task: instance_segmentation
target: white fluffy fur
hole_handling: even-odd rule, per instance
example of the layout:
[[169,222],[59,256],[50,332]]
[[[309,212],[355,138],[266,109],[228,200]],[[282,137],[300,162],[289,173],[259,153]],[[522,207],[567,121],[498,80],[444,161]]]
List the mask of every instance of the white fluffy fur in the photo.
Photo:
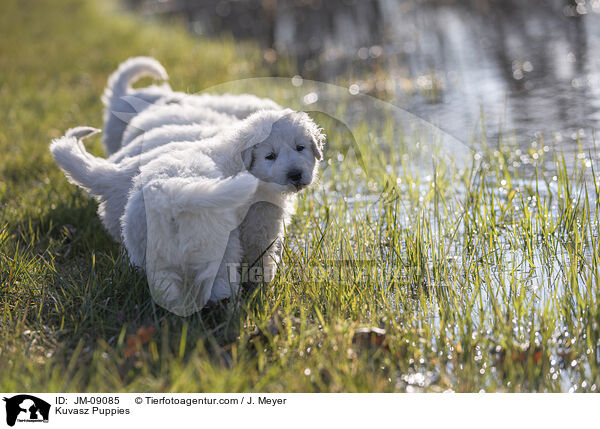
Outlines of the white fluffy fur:
[[202,140],[215,135],[227,127],[223,124],[216,124],[210,123],[177,125],[169,124],[160,126],[148,131],[132,140],[128,145],[123,147],[107,159],[113,162],[119,162],[126,158],[134,157],[168,143],[181,142],[190,142]]
[[216,125],[236,122],[237,118],[205,108],[198,107],[194,108],[185,105],[177,104],[155,104],[131,119],[124,132],[121,147],[127,146],[138,137],[147,138],[145,134],[163,126],[172,125],[201,125],[212,124]]

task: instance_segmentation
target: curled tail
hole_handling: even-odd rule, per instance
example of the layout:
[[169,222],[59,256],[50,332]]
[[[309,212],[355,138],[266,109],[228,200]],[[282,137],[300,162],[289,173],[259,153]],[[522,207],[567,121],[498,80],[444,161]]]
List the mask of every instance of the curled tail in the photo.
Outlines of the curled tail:
[[107,86],[103,95],[103,101],[106,107],[109,108],[114,99],[119,99],[129,92],[133,83],[142,77],[148,76],[160,80],[167,80],[168,76],[166,70],[156,59],[148,57],[133,57],[120,64],[117,70],[109,77]]
[[79,186],[92,195],[101,197],[115,180],[118,180],[118,176],[120,172],[116,165],[104,159],[95,157],[87,152],[81,141],[83,139],[99,132],[99,130],[89,127],[77,127],[68,130],[63,137],[53,140],[50,150],[54,158],[67,177],[70,182]]
[[148,57],[135,57],[124,61],[109,78],[102,99],[105,106],[104,114],[103,143],[107,156],[120,149],[123,133],[131,119],[154,102],[164,96],[164,89],[171,89],[166,83],[159,87],[151,87],[141,90],[133,91],[131,85],[140,78],[147,76],[160,80],[167,80],[168,76],[163,66],[155,59]]

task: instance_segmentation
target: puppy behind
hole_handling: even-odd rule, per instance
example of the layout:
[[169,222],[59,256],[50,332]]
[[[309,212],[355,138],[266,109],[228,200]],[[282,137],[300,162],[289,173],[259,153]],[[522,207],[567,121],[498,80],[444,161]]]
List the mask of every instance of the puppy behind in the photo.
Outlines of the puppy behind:
[[[173,92],[167,82],[138,89],[134,89],[130,86],[141,78],[146,76],[162,81],[166,81],[168,76],[164,68],[156,59],[148,57],[133,57],[120,64],[116,71],[110,76],[102,98],[105,107],[104,111],[103,144],[106,154],[110,155],[118,151],[123,145],[123,136],[131,121],[141,113],[153,106],[170,104],[185,105],[194,108],[185,110],[192,113],[196,108],[205,109],[239,119],[243,119],[260,110],[280,110],[281,106],[269,99],[263,99],[250,94],[234,95],[229,94],[221,95],[204,94],[200,95],[190,95],[180,92]],[[152,128],[130,127],[127,143],[131,141],[138,135]],[[176,116],[170,116],[178,122],[163,121],[162,125],[178,123],[183,124],[190,124],[196,121],[197,116],[193,116],[186,120],[181,119]],[[158,126],[155,122],[152,127]]]

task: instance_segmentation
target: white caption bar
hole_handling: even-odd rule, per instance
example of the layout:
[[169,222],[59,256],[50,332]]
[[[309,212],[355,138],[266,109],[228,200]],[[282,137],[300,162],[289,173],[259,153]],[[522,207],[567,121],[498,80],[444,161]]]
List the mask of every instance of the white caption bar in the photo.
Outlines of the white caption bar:
[[98,394],[3,393],[4,402],[2,406],[0,427],[32,428],[93,428],[120,427],[166,428],[189,424],[195,427],[218,425],[222,427],[299,428],[316,427],[367,428],[372,425],[386,423],[398,427],[436,426],[443,427],[495,427],[509,425],[537,427],[575,427],[596,421],[600,402],[600,395],[588,394],[325,394],[214,394],[194,393],[188,394],[154,393]]

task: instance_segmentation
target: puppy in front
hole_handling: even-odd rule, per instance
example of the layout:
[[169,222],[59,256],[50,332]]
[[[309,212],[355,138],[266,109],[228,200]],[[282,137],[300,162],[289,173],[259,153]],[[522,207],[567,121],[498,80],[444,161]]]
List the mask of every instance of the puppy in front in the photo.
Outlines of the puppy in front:
[[243,263],[259,265],[267,276],[275,271],[284,225],[292,214],[295,194],[314,182],[324,143],[322,131],[305,113],[277,109],[259,111],[226,127],[211,125],[204,138],[194,141],[162,142],[144,150],[143,144],[136,151],[136,156],[119,156],[119,150],[127,150],[127,146],[113,150],[110,159],[96,158],[86,152],[81,140],[98,130],[84,127],[69,130],[64,137],[54,140],[50,149],[55,159],[70,181],[84,189],[99,201],[98,213],[105,227],[116,240],[123,242],[132,264],[145,270],[152,295],[158,304],[179,315],[186,316],[200,310],[206,303],[237,295],[240,285],[239,276],[231,276],[231,267],[240,267]]

